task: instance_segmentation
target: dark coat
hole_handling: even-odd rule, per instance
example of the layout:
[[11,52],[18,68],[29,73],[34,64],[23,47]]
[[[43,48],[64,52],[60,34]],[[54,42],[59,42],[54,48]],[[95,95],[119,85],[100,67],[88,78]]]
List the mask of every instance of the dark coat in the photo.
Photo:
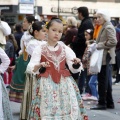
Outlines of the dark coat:
[[89,29],[93,29],[94,31],[94,28],[92,22],[90,18],[84,18],[81,23],[80,27],[78,29],[78,33],[76,39],[74,43],[72,43],[73,45],[73,49],[75,52],[77,57],[82,58],[83,55],[86,47],[86,42],[85,35],[84,34],[85,30]]
[[19,56],[18,52],[19,52],[21,48],[20,47],[21,38],[23,34],[23,32],[15,32],[14,35],[17,42],[18,48],[18,50],[16,52],[17,56]]
[[74,37],[77,36],[78,31],[77,27],[73,26],[74,27],[70,27],[67,31],[64,39],[64,43],[67,45],[71,44]]

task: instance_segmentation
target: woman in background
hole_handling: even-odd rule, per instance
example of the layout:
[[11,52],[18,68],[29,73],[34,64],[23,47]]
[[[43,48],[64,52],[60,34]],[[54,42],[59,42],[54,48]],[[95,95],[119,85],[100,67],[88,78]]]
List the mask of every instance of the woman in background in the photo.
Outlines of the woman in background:
[[[15,70],[14,68],[12,80],[10,86],[10,90],[9,94],[10,100],[16,102],[20,103],[22,102],[22,98],[25,84],[26,79],[26,75],[25,71],[30,59],[30,57],[28,53],[26,52],[26,48],[28,44],[30,41],[31,39],[32,41],[33,36],[30,35],[28,31],[25,31],[24,34],[21,39],[21,51],[19,53],[20,55],[16,61]],[[23,28],[24,30],[28,30],[31,25],[35,20],[34,16],[28,16],[24,18],[23,23]]]

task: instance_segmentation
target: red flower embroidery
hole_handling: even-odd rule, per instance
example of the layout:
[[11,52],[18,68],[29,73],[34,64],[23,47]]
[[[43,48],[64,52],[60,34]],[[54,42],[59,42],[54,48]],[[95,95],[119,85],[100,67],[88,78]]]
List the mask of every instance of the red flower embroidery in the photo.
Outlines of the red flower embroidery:
[[88,120],[88,116],[84,116],[84,120]]
[[38,115],[40,118],[40,108],[36,107],[35,110],[35,111]]

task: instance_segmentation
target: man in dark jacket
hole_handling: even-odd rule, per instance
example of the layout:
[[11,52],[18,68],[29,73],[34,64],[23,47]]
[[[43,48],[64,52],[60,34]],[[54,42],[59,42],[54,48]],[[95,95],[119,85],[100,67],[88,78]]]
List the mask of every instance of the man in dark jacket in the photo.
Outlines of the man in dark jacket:
[[21,24],[16,24],[15,28],[16,32],[14,34],[16,41],[17,41],[18,49],[16,52],[17,58],[19,55],[20,47],[20,43],[22,35],[23,35],[22,26]]
[[[77,34],[75,42],[71,45],[73,45],[73,49],[76,54],[76,56],[80,58],[81,59],[82,59],[86,46],[86,41],[84,33],[85,30],[90,29],[94,29],[91,19],[90,20],[89,15],[88,8],[86,7],[79,7],[78,10],[78,17],[81,21],[81,23],[78,29],[78,34]],[[78,79],[78,86],[81,94],[83,93],[83,89],[86,77],[87,77],[87,76],[86,72],[87,73],[84,69],[84,71],[82,71],[80,77]],[[85,92],[89,93],[90,91],[89,87]]]
[[88,29],[94,29],[91,19],[90,20],[89,15],[88,8],[86,7],[79,7],[78,10],[78,17],[81,21],[81,23],[78,29],[78,33],[76,39],[77,40],[73,43],[74,49],[75,52],[77,57],[82,58],[83,55],[86,47],[86,42],[85,38],[84,31]]

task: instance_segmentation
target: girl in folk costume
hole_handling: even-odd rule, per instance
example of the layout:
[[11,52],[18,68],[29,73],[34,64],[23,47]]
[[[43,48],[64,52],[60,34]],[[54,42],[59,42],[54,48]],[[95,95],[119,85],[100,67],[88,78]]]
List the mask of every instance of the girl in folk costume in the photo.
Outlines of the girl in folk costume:
[[6,53],[10,59],[10,63],[9,67],[5,73],[4,74],[4,81],[7,87],[8,85],[9,87],[12,78],[12,74],[13,74],[12,70],[15,64],[15,52],[18,48],[17,43],[15,39],[13,34],[11,34],[7,36],[6,39],[5,51]]
[[[41,120],[51,120],[55,119],[60,120],[62,119],[67,120],[87,120],[88,118],[85,111],[81,97],[79,93],[79,90],[76,83],[70,74],[69,70],[66,69],[65,63],[67,63],[69,67],[70,70],[74,73],[80,72],[82,69],[82,63],[80,66],[80,59],[76,58],[75,54],[72,50],[72,49],[67,46],[63,43],[62,42],[58,42],[60,39],[62,34],[63,28],[62,20],[55,18],[50,20],[50,21],[47,25],[48,40],[47,43],[37,47],[34,51],[31,58],[30,62],[27,68],[27,71],[31,71],[32,73],[37,74],[38,79],[34,93],[34,95],[29,113],[28,120],[34,120],[32,119]],[[75,68],[77,63],[77,70],[72,67],[75,66]]]
[[0,46],[0,57],[1,61],[0,68],[0,120],[13,120],[13,119],[10,107],[8,94],[2,78],[1,74],[3,74],[8,67],[10,63],[10,61],[8,57],[2,48]]
[[[27,66],[30,59],[29,55],[28,54],[26,51],[27,44],[29,43],[33,36],[30,35],[28,31],[27,31],[25,32],[24,33],[24,34],[21,39],[21,49],[20,53],[19,51],[20,55],[16,61],[16,65],[14,70],[12,80],[10,85],[10,89],[9,96],[11,101],[17,102],[21,103],[22,101],[22,99],[24,87],[26,76],[25,71]],[[29,27],[32,23],[33,21],[34,23],[35,19],[33,16],[28,16],[24,18],[23,25],[23,29],[25,30],[29,28]]]
[[[27,46],[26,49],[29,54],[32,55],[33,51],[35,48],[36,47],[46,43],[47,42],[42,40],[45,40],[46,34],[46,32],[45,23],[37,21],[34,23],[33,23],[29,30],[29,33],[33,36],[33,40],[30,41]],[[21,120],[24,119],[24,120],[27,119],[28,114],[32,99],[33,94],[33,90],[35,83],[36,85],[37,80],[35,75],[31,74],[27,74],[27,76],[26,80],[24,93],[23,95],[23,99],[21,107],[20,118]],[[29,72],[29,69],[28,70]]]

